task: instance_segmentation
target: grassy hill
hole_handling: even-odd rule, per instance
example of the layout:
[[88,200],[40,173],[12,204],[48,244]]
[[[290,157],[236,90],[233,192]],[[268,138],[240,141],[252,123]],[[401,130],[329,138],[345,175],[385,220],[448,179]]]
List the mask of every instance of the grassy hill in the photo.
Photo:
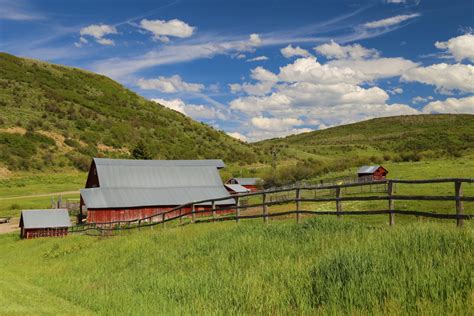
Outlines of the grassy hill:
[[168,159],[180,159],[221,158],[228,162],[245,161],[251,163],[257,161],[258,155],[249,147],[221,132],[137,95],[109,78],[79,69],[55,65],[34,60],[20,58],[4,53],[0,53],[0,169],[17,170],[34,170],[72,167],[83,170],[87,168],[92,156],[128,157],[134,148],[139,148],[153,158]]
[[[276,164],[282,166],[279,172],[271,172],[267,176],[271,182],[287,181],[292,182],[296,180],[318,177],[333,172],[338,172],[366,164],[373,164],[424,161],[454,159],[470,157],[474,154],[474,115],[460,115],[446,114],[444,115],[430,115],[400,116],[374,119],[370,120],[287,137],[267,140],[252,144],[256,148],[268,155],[274,153]],[[467,170],[466,176],[474,176],[474,170]],[[285,168],[285,164],[290,166]]]
[[461,230],[447,223],[411,223],[392,228],[376,226],[344,220],[313,218],[298,226],[291,221],[272,221],[268,226],[256,220],[239,223],[220,223],[189,225],[184,227],[138,231],[111,238],[96,238],[85,236],[70,236],[66,238],[45,238],[33,240],[19,240],[17,234],[0,235],[0,268],[2,275],[0,282],[0,314],[147,314],[331,314],[350,314],[355,315],[378,314],[473,315],[471,268],[474,263],[471,251],[474,245],[471,227]]

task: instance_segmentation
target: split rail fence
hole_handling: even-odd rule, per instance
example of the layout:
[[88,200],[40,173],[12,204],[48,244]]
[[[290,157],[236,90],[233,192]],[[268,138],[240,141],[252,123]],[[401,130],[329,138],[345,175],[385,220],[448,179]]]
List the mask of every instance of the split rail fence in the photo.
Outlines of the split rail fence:
[[[309,186],[268,190],[188,203],[158,214],[130,221],[117,221],[101,223],[91,223],[74,226],[69,229],[69,233],[88,233],[92,231],[104,235],[111,234],[115,231],[144,228],[159,225],[165,226],[166,222],[177,221],[181,224],[185,224],[183,219],[190,219],[190,223],[230,220],[234,220],[238,223],[241,219],[248,219],[263,218],[264,222],[268,222],[271,217],[295,215],[297,223],[301,222],[302,215],[334,215],[341,219],[344,215],[388,215],[388,224],[391,226],[395,225],[395,214],[450,220],[456,220],[458,227],[462,227],[464,220],[470,220],[474,215],[464,213],[464,202],[474,202],[474,197],[463,196],[463,184],[474,184],[474,178],[450,178],[448,179],[414,180],[386,180],[363,183],[354,183],[337,185],[317,186]],[[452,183],[454,191],[454,195],[398,195],[394,189],[396,185],[404,185],[441,184]],[[396,209],[396,201],[454,201],[455,213],[447,214],[416,210]],[[376,210],[344,210],[343,205],[345,201],[387,201],[387,208]],[[386,195],[353,196],[360,194],[358,188],[351,194],[349,189],[370,185],[382,185],[387,187]],[[301,205],[306,202],[318,203],[325,202],[335,202],[335,211],[304,210]],[[282,204],[294,204],[293,210],[270,213],[269,207]],[[218,201],[225,201],[233,198],[235,204],[231,206],[217,206]],[[197,206],[210,205],[210,210],[197,210]],[[272,199],[268,198],[282,193],[285,199]],[[249,209],[253,210],[252,214],[241,214],[241,210]],[[207,217],[199,217],[207,214],[213,214]],[[318,194],[324,190],[327,194]],[[258,202],[250,204],[253,200]]]

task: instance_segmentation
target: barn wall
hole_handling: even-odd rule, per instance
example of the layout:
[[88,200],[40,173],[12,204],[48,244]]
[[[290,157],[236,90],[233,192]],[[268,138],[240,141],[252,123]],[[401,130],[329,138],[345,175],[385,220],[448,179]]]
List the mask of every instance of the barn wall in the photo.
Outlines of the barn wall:
[[[130,221],[139,219],[168,211],[174,208],[172,205],[167,207],[148,207],[136,208],[114,209],[89,209],[87,213],[87,223],[103,223],[119,221]],[[197,206],[196,211],[206,210],[208,212],[196,214],[196,216],[208,216],[212,215],[211,206]],[[179,210],[166,214],[166,218],[171,218],[179,215]],[[235,210],[231,208],[229,210],[219,211],[216,213],[221,214],[226,214],[235,212]],[[181,209],[183,213],[191,212],[191,207]],[[157,218],[158,222],[162,218]]]
[[59,237],[66,236],[68,233],[68,228],[38,228],[34,229],[22,229],[22,238],[30,239],[34,238],[45,237]]

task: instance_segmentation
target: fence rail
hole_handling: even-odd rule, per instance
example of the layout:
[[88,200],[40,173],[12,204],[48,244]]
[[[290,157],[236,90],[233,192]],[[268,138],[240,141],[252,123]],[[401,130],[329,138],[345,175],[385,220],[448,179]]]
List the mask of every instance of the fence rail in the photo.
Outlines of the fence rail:
[[[338,185],[308,186],[274,189],[218,198],[191,202],[160,213],[134,220],[84,224],[74,226],[69,229],[69,233],[87,233],[93,231],[101,234],[105,234],[117,231],[164,225],[168,222],[179,220],[181,225],[183,218],[190,218],[192,223],[233,220],[261,218],[266,222],[272,217],[294,215],[299,224],[302,215],[336,215],[339,219],[344,215],[389,215],[389,226],[395,225],[395,214],[442,219],[455,219],[458,227],[463,226],[463,221],[472,219],[474,215],[464,214],[464,202],[474,202],[474,197],[463,196],[462,183],[474,183],[474,178],[449,178],[447,179],[415,180],[386,180],[357,183],[347,183]],[[395,184],[439,184],[442,183],[454,183],[454,192],[453,196],[401,195],[396,195],[394,190]],[[415,210],[403,210],[395,208],[395,201],[454,201],[456,214],[444,214]],[[343,206],[344,201],[388,201],[388,209],[376,210],[344,211]],[[387,188],[387,195],[365,196],[343,196],[343,188],[368,186],[383,185]],[[305,202],[336,202],[336,211],[303,210],[300,205]],[[269,206],[294,203],[296,209],[287,211],[274,213],[269,213]],[[307,198],[303,197],[304,192],[314,192],[315,197],[317,191],[329,190],[335,196]],[[261,208],[262,212],[258,214],[242,215],[240,210],[247,209],[257,209]],[[216,206],[217,202],[224,201],[234,198],[235,204],[228,206]],[[248,204],[248,199],[254,197],[261,197],[261,203]],[[206,203],[211,204],[211,209],[197,210],[195,206],[200,206]],[[282,199],[269,199],[270,195],[285,193]],[[199,215],[212,214],[211,218],[195,218]],[[219,214],[232,212],[223,216],[219,216]]]

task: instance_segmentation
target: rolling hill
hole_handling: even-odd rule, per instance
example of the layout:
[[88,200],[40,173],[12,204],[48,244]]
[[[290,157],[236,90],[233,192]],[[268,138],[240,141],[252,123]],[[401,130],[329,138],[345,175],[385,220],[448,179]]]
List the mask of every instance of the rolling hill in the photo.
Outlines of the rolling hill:
[[81,70],[13,56],[5,53],[0,53],[0,167],[16,170],[38,170],[48,168],[63,168],[74,167],[82,170],[87,169],[91,156],[129,157],[135,148],[137,154],[162,159],[177,159],[222,158],[227,162],[246,161],[250,163],[256,161],[258,156],[252,148],[209,126],[195,121],[179,113],[140,96],[107,77]]

